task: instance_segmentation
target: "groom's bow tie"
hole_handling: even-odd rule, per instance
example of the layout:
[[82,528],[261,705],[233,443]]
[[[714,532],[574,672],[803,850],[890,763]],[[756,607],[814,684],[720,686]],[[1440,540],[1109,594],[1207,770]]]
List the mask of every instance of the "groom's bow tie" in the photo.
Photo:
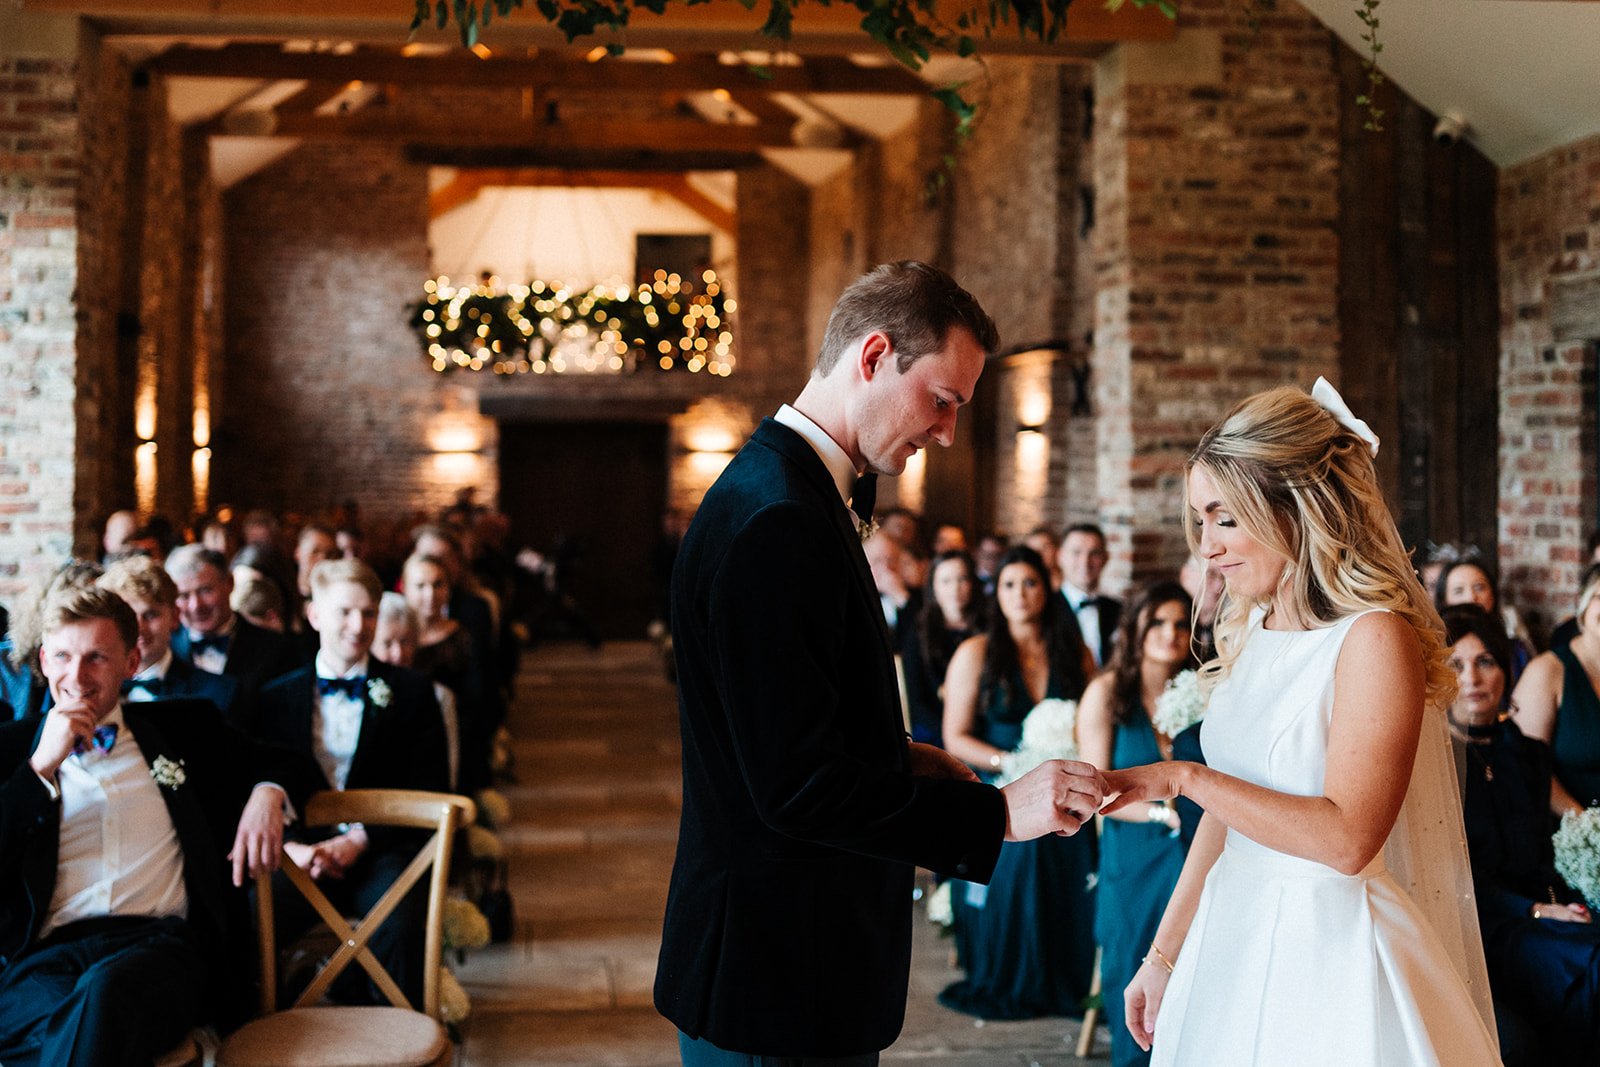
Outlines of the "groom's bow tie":
[[191,656],[204,653],[209,650],[219,652],[225,655],[229,650],[231,634],[218,634],[208,636],[190,637]]
[[366,679],[362,677],[336,678],[325,678],[319,677],[317,681],[319,693],[324,696],[334,693],[340,693],[349,699],[356,700],[360,699]]
[[871,522],[875,503],[878,474],[867,473],[857,477],[852,490],[850,508],[862,522]]
[[119,729],[117,724],[108,724],[97,727],[90,737],[79,739],[73,746],[73,753],[80,756],[96,750],[106,753],[110,752],[114,746]]

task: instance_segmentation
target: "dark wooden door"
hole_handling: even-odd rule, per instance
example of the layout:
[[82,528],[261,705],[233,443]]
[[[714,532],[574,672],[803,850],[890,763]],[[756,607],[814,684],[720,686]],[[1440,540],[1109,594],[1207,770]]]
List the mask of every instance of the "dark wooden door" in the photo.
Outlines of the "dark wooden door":
[[607,639],[643,638],[650,621],[658,616],[660,595],[650,562],[659,537],[667,487],[667,428],[659,424],[572,422],[540,423],[507,422],[500,425],[500,505],[512,522],[514,538],[562,564],[562,589],[579,615],[545,609],[542,614],[544,636],[582,636],[582,621],[590,622]]

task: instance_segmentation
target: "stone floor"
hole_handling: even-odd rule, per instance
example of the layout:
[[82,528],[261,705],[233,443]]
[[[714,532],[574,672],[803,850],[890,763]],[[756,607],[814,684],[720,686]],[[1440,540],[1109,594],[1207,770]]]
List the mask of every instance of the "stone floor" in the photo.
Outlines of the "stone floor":
[[[474,1002],[461,1061],[469,1067],[577,1067],[666,1067],[677,1064],[675,1030],[650,1007],[658,938],[676,836],[680,795],[675,697],[651,645],[610,644],[597,653],[576,645],[546,647],[526,658],[513,714],[517,784],[504,789],[513,806],[513,824],[503,835],[510,860],[518,928],[515,943],[474,952],[459,973]],[[1072,1055],[1079,1026],[1066,1020],[984,1024],[941,1008],[934,997],[955,976],[948,963],[948,945],[929,924],[919,922],[906,1024],[900,1040],[882,1056],[885,1064],[951,1067],[1047,1067],[1085,1062]],[[1098,1062],[1107,1062],[1104,1030],[1097,1041]]]

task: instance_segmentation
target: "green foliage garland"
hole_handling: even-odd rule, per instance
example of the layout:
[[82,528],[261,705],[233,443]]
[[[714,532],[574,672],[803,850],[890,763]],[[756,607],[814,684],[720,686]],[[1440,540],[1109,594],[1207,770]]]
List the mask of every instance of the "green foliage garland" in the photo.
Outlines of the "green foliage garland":
[[411,306],[409,322],[433,371],[490,370],[497,374],[587,372],[632,372],[642,365],[727,377],[733,367],[731,321],[737,303],[728,297],[714,271],[706,270],[698,284],[658,269],[653,282],[632,288],[598,285],[582,292],[540,281],[502,288],[497,279],[483,275],[475,285],[454,287],[446,276],[424,282],[425,297]]

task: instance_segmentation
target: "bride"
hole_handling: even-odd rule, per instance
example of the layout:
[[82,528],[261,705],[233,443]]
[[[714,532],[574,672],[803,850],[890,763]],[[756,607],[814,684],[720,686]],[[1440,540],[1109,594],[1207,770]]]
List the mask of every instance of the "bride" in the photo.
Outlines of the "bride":
[[1160,1065],[1492,1065],[1499,1060],[1444,710],[1454,689],[1439,618],[1414,574],[1379,489],[1373,464],[1379,441],[1321,379],[1311,396],[1287,387],[1251,396],[1206,434],[1188,463],[1187,500],[1191,547],[1225,579],[1226,595],[1216,623],[1219,655],[1202,673],[1212,690],[1202,738],[1208,766],[1179,762],[1106,772],[1110,809],[1184,795],[1206,810],[1176,889],[1125,998],[1128,1029]]

